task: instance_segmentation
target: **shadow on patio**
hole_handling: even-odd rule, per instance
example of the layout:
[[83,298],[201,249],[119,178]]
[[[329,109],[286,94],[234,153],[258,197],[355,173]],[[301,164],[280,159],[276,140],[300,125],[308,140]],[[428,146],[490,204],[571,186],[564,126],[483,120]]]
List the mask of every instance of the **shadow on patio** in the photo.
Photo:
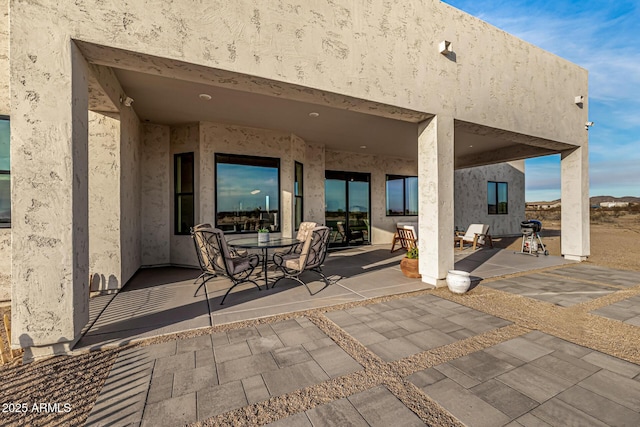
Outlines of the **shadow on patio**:
[[[208,281],[206,289],[193,296],[197,286],[192,283],[201,271],[196,269],[173,267],[140,269],[119,294],[101,296],[91,299],[90,320],[75,350],[97,349],[125,345],[134,341],[178,332],[345,303],[433,288],[417,279],[409,279],[402,275],[398,264],[405,253],[390,253],[387,245],[359,247],[330,253],[325,263],[324,272],[337,283],[326,287],[317,275],[308,272],[303,275],[314,295],[293,280],[281,280],[275,288],[266,289],[260,280],[262,290],[258,291],[253,284],[248,283],[235,288],[222,306],[219,302],[231,283],[225,278],[218,278]],[[561,257],[534,257],[497,249],[455,251],[455,268],[483,278],[493,277],[554,266],[566,263]],[[274,271],[269,271],[270,287],[277,276]],[[256,273],[262,278],[262,271],[257,269]]]

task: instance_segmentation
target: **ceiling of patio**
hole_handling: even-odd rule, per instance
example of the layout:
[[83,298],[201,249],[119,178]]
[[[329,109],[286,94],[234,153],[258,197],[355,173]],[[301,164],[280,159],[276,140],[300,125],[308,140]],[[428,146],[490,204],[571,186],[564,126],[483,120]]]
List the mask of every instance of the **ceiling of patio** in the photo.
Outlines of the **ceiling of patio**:
[[[351,97],[298,85],[187,63],[172,59],[147,55],[81,41],[76,41],[89,63],[113,69],[127,97],[134,98],[133,108],[143,122],[172,125],[206,121],[277,130],[298,135],[307,141],[323,144],[329,150],[354,152],[412,159],[417,157],[418,123],[430,118],[431,114]],[[572,147],[560,143],[456,120],[455,135],[455,168],[461,168],[551,154]],[[211,95],[211,100],[200,99],[199,94]],[[319,113],[313,118],[309,113]]]
[[[206,121],[277,130],[295,134],[307,141],[324,144],[328,150],[351,151],[397,157],[415,158],[417,154],[417,123],[305,102],[209,85],[120,69],[114,69],[126,94],[135,100],[133,106],[140,119],[146,122],[171,125]],[[211,95],[211,100],[200,99],[199,94]],[[318,113],[318,117],[311,117],[309,113]]]

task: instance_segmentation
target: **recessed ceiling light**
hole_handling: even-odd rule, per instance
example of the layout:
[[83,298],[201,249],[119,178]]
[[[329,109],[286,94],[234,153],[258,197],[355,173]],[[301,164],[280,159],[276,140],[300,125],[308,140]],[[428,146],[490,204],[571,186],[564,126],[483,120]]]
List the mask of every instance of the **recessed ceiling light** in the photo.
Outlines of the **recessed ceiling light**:
[[313,117],[314,118],[319,117],[320,114],[317,112],[310,112],[309,115],[309,117]]
[[208,94],[204,93],[198,95],[200,99],[208,101],[212,99],[212,96]]
[[368,147],[365,145],[361,145],[360,147],[361,149],[365,149]]

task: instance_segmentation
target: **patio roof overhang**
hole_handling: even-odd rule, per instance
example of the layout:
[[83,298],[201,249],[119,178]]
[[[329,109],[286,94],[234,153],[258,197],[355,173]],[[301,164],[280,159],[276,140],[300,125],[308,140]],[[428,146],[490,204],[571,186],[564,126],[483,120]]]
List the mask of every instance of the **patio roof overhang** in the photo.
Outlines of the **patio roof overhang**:
[[[276,130],[293,133],[309,142],[322,143],[328,150],[362,152],[365,145],[367,154],[417,159],[418,124],[433,117],[431,113],[417,111],[289,83],[187,63],[172,59],[147,55],[81,41],[75,41],[96,73],[114,73],[124,93],[106,96],[107,88],[100,88],[98,81],[90,82],[90,110],[116,113],[119,99],[127,96],[134,99],[133,107],[142,122],[169,125],[177,125],[205,121]],[[456,120],[455,135],[455,168],[463,168],[554,154],[573,147],[567,144]],[[200,99],[199,94],[209,94],[210,100]],[[318,117],[311,117],[309,113],[318,113]]]

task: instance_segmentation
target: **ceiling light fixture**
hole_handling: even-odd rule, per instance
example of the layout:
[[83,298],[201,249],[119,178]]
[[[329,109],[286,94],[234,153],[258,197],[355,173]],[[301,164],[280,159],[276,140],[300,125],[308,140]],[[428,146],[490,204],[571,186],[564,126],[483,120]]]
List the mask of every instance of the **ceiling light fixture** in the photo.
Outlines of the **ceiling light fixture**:
[[309,118],[310,117],[314,118],[319,117],[320,114],[317,112],[310,112],[309,114]]
[[212,99],[212,96],[208,94],[204,93],[202,93],[198,95],[200,99],[207,101],[208,101]]
[[365,149],[368,147],[365,145],[361,145],[360,147],[361,149]]

